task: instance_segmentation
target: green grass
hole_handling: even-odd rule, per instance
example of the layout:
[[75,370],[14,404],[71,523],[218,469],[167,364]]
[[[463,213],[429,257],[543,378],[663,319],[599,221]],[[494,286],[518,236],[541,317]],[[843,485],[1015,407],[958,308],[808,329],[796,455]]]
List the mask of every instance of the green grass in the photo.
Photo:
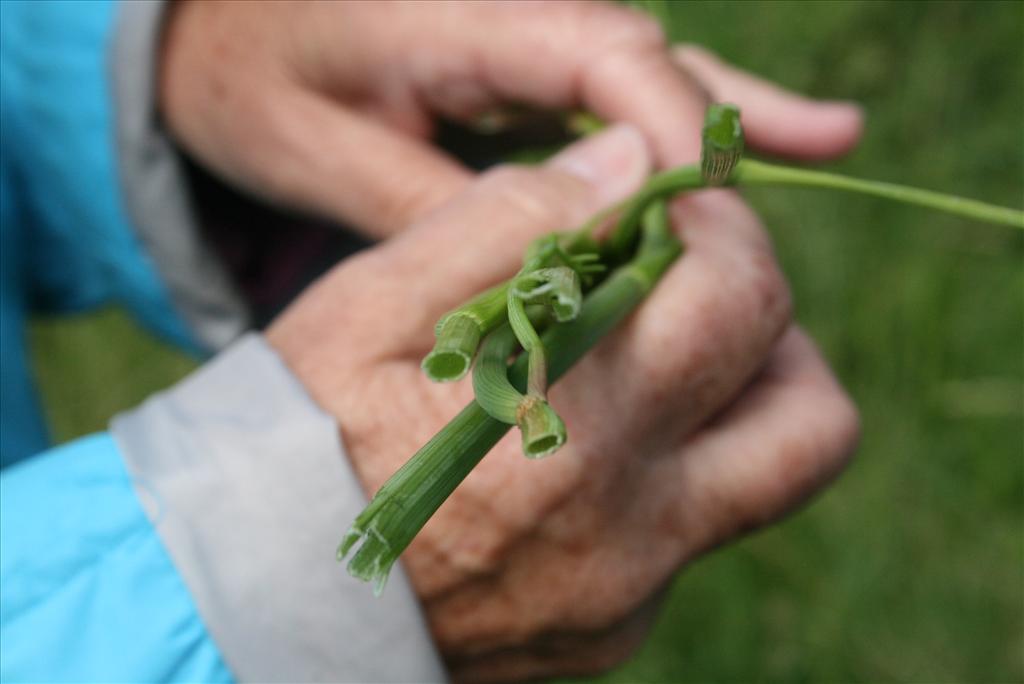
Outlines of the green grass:
[[[818,191],[761,189],[747,194],[769,225],[795,295],[798,318],[812,333],[862,410],[865,431],[858,458],[837,485],[787,522],[705,558],[680,573],[652,637],[631,662],[595,682],[1024,682],[1024,234],[873,200]],[[861,148],[834,168],[860,176],[899,181],[1020,207],[1024,202],[1024,5],[1017,3],[741,3],[662,4],[673,38],[705,43],[731,61],[812,95],[858,100],[868,108],[868,128]],[[34,325],[37,365],[56,431],[62,439],[102,427],[107,417],[186,373],[192,362],[141,336],[122,316],[107,311],[100,316]]]

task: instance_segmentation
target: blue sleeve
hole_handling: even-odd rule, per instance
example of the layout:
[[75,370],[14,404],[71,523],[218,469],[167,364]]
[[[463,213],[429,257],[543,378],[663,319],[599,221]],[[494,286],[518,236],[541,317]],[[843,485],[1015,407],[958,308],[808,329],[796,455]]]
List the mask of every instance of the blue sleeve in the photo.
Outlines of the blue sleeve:
[[[26,336],[26,278],[23,271],[28,267],[22,260],[24,233],[19,230],[21,211],[18,180],[14,175],[7,156],[0,151],[0,407],[0,467],[47,448],[48,434],[27,361]],[[0,98],[6,97],[6,90],[0,88]],[[6,111],[6,106],[0,102],[0,112]]]
[[106,304],[122,304],[147,328],[182,347],[198,348],[128,220],[116,162],[116,135],[107,55],[114,32],[116,3],[107,1],[27,2],[0,1],[0,132],[2,232],[3,269],[0,273],[0,314],[3,318],[0,383],[4,409],[0,433],[0,467],[10,464],[47,447],[46,437],[31,381],[25,345],[25,323],[31,313],[79,311]]
[[0,681],[159,681],[232,682],[232,677],[198,614],[191,597],[140,504],[115,443],[107,434],[94,434],[0,472],[0,644]]
[[184,346],[195,346],[192,337],[174,308],[154,266],[135,235],[126,214],[117,170],[114,110],[108,55],[115,28],[117,3],[106,1],[5,2],[0,3],[2,15],[2,87],[4,91],[3,153],[10,156],[23,181],[24,228],[32,234],[25,257],[32,266],[32,306],[51,311],[72,311],[112,302],[124,304],[146,327]]

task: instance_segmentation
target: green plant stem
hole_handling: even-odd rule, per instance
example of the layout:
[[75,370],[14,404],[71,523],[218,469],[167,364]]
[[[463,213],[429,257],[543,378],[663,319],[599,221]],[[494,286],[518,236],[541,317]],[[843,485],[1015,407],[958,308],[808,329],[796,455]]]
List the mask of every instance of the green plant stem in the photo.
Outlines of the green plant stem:
[[603,254],[612,263],[620,262],[631,250],[637,238],[644,212],[653,201],[666,198],[681,192],[706,187],[706,183],[699,165],[686,165],[653,175],[633,197],[622,203],[622,214],[615,229],[603,246]]
[[[564,423],[549,405],[545,399],[529,391],[531,377],[527,381],[528,392],[525,396],[510,382],[508,359],[517,348],[517,337],[511,325],[504,325],[493,332],[482,344],[478,361],[473,370],[473,384],[476,401],[492,418],[508,424],[516,424],[521,432],[523,454],[530,459],[541,458],[557,451],[566,441],[567,433]],[[532,358],[528,358],[528,376],[532,375],[535,369]]]
[[522,452],[528,459],[538,459],[550,455],[559,449],[567,441],[567,431],[564,423],[546,400],[532,394],[526,394],[517,409],[516,424],[521,431]]
[[509,359],[517,348],[518,341],[510,326],[506,324],[496,328],[481,345],[479,356],[473,370],[472,380],[476,402],[493,418],[507,424],[516,424],[517,412],[523,397],[522,393],[511,384],[508,377]]
[[527,393],[531,395],[542,399],[546,397],[548,379],[547,358],[545,347],[529,319],[522,299],[511,293],[508,299],[508,319],[512,330],[528,356]]
[[504,321],[508,286],[507,282],[490,288],[459,307],[442,316],[435,329],[436,344],[422,362],[422,368],[428,377],[435,382],[451,382],[461,379],[469,370],[480,340]]
[[[347,566],[350,574],[365,581],[374,581],[377,594],[382,591],[391,566],[427,521],[466,476],[510,428],[509,424],[493,418],[474,400],[443,428],[385,483],[353,524],[338,549],[339,561],[355,548],[355,553]],[[653,287],[681,251],[678,241],[671,237],[639,251],[635,259],[613,273],[586,298],[579,316],[573,321],[554,326],[544,333],[541,340],[549,350],[548,367],[549,379],[554,382],[589,349],[632,311]],[[516,387],[525,388],[527,364],[523,354],[511,367],[509,377]]]
[[[979,201],[891,183],[854,178],[826,172],[770,164],[742,158],[725,184],[746,186],[759,185],[789,185],[835,189],[860,193],[933,209],[981,221],[1024,229],[1024,212]],[[699,165],[686,165],[662,172],[651,177],[634,196],[599,214],[602,221],[615,212],[622,212],[618,225],[605,244],[603,253],[613,262],[628,253],[638,234],[642,216],[651,201],[707,186]],[[592,220],[573,236],[573,241],[589,240],[600,221]]]
[[820,171],[782,166],[745,159],[740,161],[731,179],[731,183],[742,185],[791,185],[826,188],[856,192],[929,208],[977,220],[1024,229],[1024,212],[969,199],[891,183],[854,178]]

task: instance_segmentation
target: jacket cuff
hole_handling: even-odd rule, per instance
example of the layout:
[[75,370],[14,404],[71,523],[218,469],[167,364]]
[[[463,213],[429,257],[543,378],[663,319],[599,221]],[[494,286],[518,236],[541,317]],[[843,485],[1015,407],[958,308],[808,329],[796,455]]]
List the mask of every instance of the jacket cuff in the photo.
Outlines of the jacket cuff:
[[118,165],[126,208],[140,240],[155,264],[169,292],[174,305],[200,343],[211,351],[222,348],[248,328],[247,308],[225,268],[203,238],[189,192],[183,161],[159,120],[157,102],[158,57],[162,21],[169,4],[154,2],[123,2],[119,5],[116,29],[109,57],[116,120]]
[[350,577],[334,559],[334,550],[346,527],[367,503],[359,483],[345,456],[335,420],[318,408],[260,335],[249,334],[176,386],[115,419],[111,427],[147,513],[194,598],[201,615],[231,670],[242,681],[364,681],[425,682],[445,680],[444,671],[407,578],[396,566],[385,596],[375,599],[369,586]]

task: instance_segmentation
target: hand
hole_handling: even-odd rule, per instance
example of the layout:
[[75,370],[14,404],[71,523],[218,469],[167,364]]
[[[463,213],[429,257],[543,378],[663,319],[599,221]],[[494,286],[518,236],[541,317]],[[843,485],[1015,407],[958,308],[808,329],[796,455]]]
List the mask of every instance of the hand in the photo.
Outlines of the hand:
[[[771,521],[808,498],[841,470],[857,437],[857,414],[810,342],[791,322],[789,292],[758,220],[731,191],[717,189],[675,203],[672,217],[687,250],[637,311],[552,388],[551,402],[565,419],[570,440],[558,453],[540,462],[523,459],[517,433],[505,437],[444,504],[403,556],[403,563],[423,604],[435,638],[456,680],[493,681],[588,673],[620,661],[638,644],[651,621],[659,594],[677,569],[702,552]],[[648,170],[651,156],[635,127],[621,125],[573,146],[539,169],[504,167],[485,173],[457,197],[388,242],[348,260],[312,287],[273,324],[266,336],[321,406],[338,417],[346,449],[368,493],[372,492],[473,397],[469,383],[432,385],[418,367],[432,343],[432,326],[441,313],[514,272],[527,241],[544,232],[577,225],[595,211],[635,190]]]
[[393,234],[470,183],[471,173],[429,143],[436,116],[465,120],[512,102],[550,108],[584,107],[608,120],[632,122],[654,147],[658,165],[678,165],[698,158],[700,126],[708,94],[750,108],[743,113],[750,144],[774,152],[809,158],[841,153],[857,139],[860,113],[850,105],[812,103],[729,68],[695,47],[670,52],[656,23],[638,11],[610,4],[573,2],[553,3],[209,2],[186,0],[171,7],[162,48],[160,103],[171,132],[193,156],[233,184],[274,201],[330,217],[379,238]]

